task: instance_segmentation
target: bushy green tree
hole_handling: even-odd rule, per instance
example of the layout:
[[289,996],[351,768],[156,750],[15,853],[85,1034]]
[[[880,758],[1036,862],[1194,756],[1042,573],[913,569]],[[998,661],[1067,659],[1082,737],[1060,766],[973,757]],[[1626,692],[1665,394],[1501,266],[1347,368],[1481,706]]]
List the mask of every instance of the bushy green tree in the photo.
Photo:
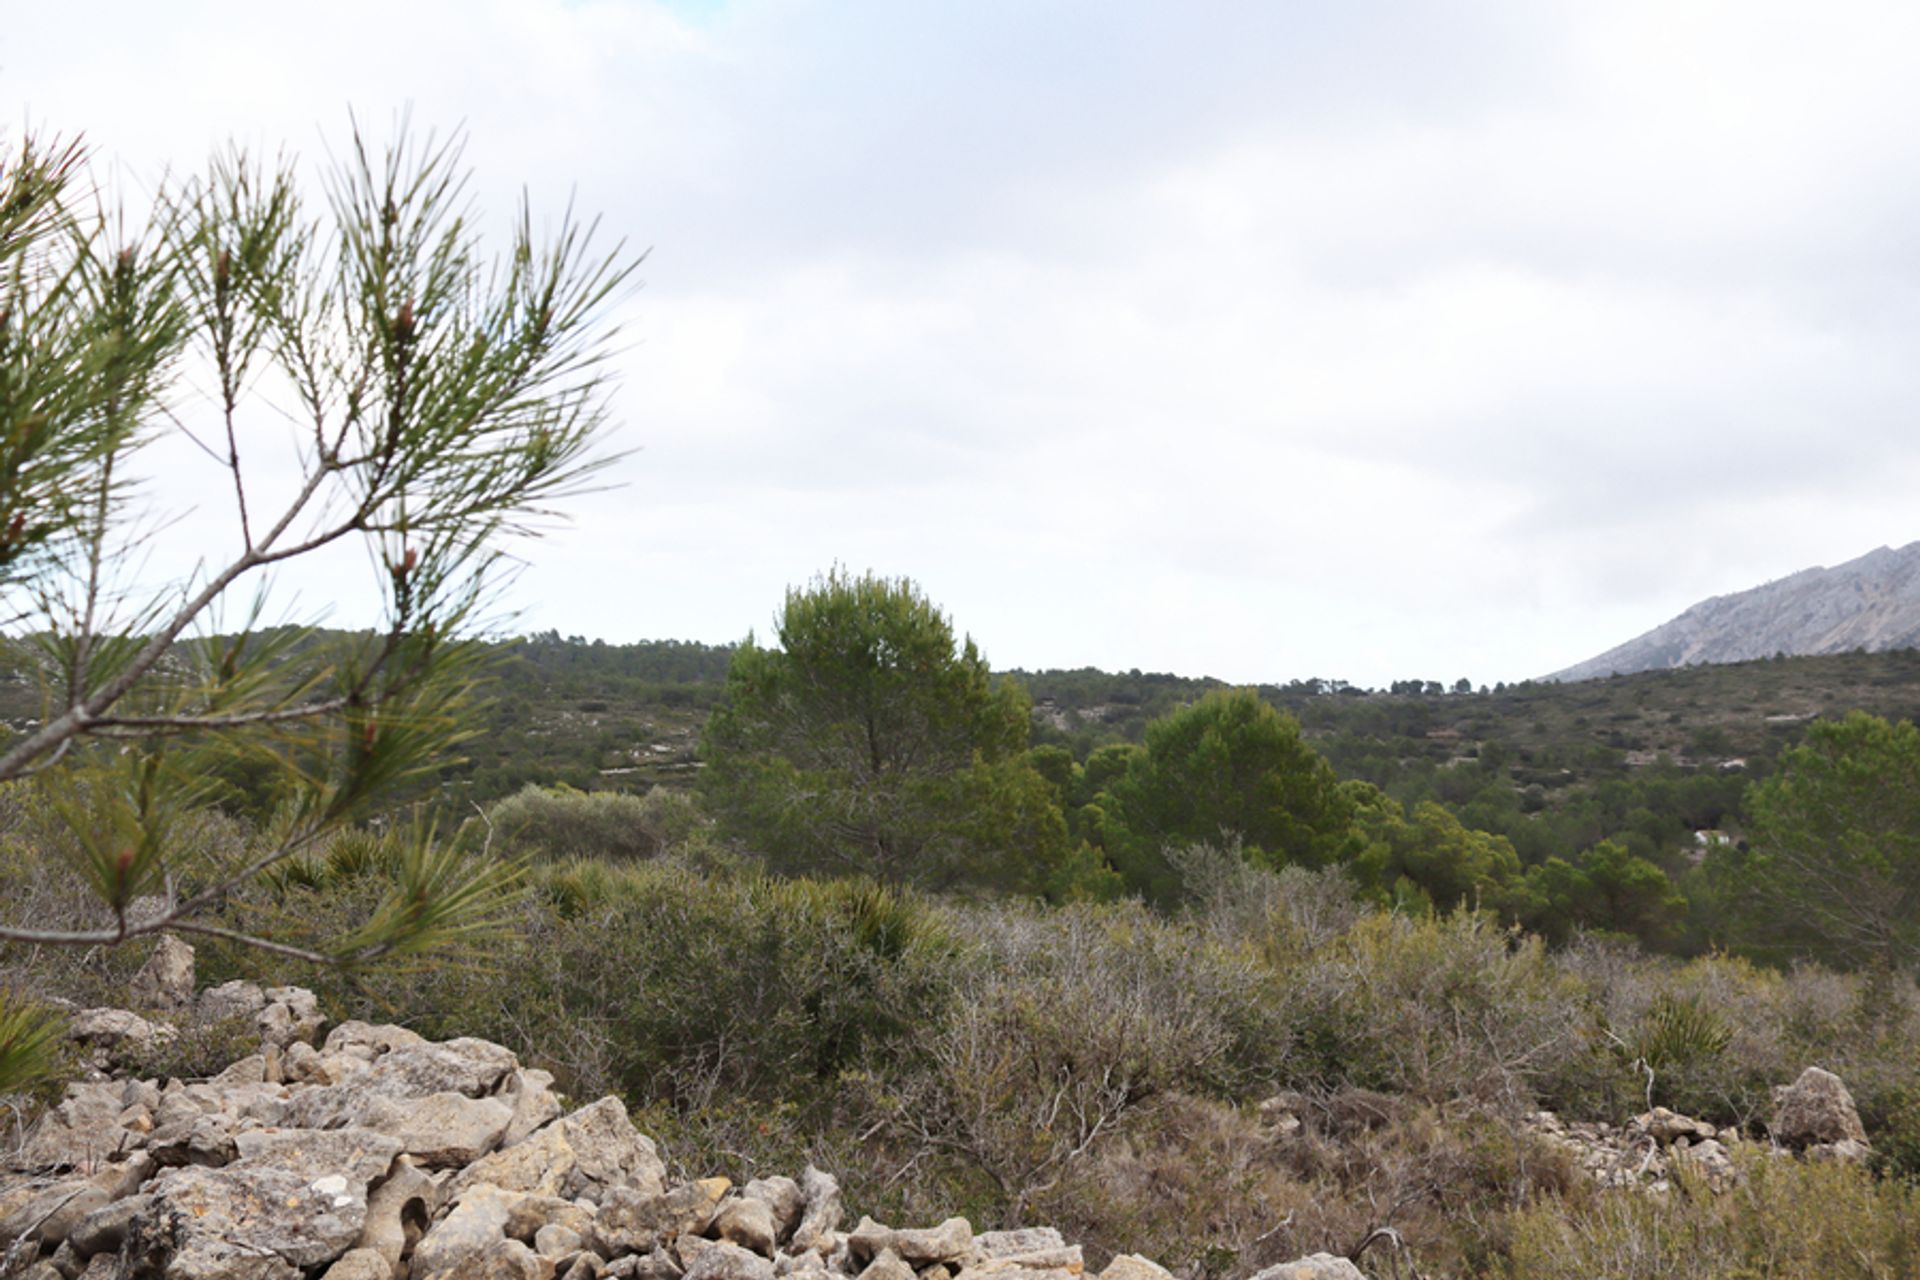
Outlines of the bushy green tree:
[[762,647],[750,637],[733,654],[722,703],[708,721],[701,787],[722,828],[786,871],[869,875],[884,882],[943,886],[968,882],[1041,890],[1071,853],[1055,790],[1027,755],[1030,709],[1026,694],[1010,680],[995,681],[972,639],[957,640],[949,619],[910,582],[835,569],[804,588],[791,589],[776,624],[776,647]]
[[[0,942],[102,946],[165,930],[234,937],[218,913],[234,890],[376,809],[468,732],[479,633],[509,541],[590,475],[606,418],[607,311],[633,264],[592,248],[590,231],[569,219],[543,239],[523,214],[497,261],[484,252],[468,209],[460,145],[405,137],[383,153],[357,137],[326,178],[326,212],[313,214],[291,162],[268,167],[236,151],[218,155],[202,175],[164,184],[145,219],[103,203],[79,146],[24,143],[0,170],[0,616],[41,677],[46,703],[40,721],[0,742],[0,781],[34,778],[63,821],[56,852],[99,901],[96,917],[76,928],[0,916]],[[393,892],[362,925],[316,949],[248,939],[313,960],[354,963],[431,946],[490,916],[508,885],[495,866],[457,856],[425,834],[397,864]],[[328,547],[363,549],[380,626],[354,635],[258,625],[285,608],[272,591]],[[258,776],[273,773],[276,817],[234,857],[197,856],[176,835],[216,797],[210,779]],[[189,501],[231,512],[230,534],[184,582],[141,577],[141,546],[158,508]],[[197,444],[207,472],[191,496],[136,488],[142,448],[167,436]]]
[[[1840,719],[1812,723],[1802,744],[1783,754],[1778,772],[1749,792],[1751,856],[1741,859],[1750,888],[1741,921],[1746,942],[1758,952],[1783,957],[1810,957],[1845,965],[1890,965],[1908,969],[1920,962],[1920,730],[1909,720],[1895,724],[1861,711]],[[1737,850],[1720,856],[1739,859]]]
[[1131,888],[1163,901],[1178,892],[1178,877],[1166,859],[1166,849],[1238,838],[1248,857],[1266,866],[1321,866],[1347,855],[1353,804],[1330,765],[1303,739],[1298,721],[1270,705],[1251,689],[1219,690],[1147,726],[1143,751],[1129,758],[1127,771],[1112,782],[1103,808],[1108,856]]
[[1448,910],[1462,907],[1498,909],[1522,875],[1518,854],[1504,837],[1468,828],[1445,808],[1431,801],[1419,803],[1410,814],[1396,801],[1368,783],[1347,783],[1347,792],[1354,799],[1355,831],[1361,843],[1348,866],[1356,881],[1377,900]]
[[1616,841],[1601,841],[1572,862],[1556,856],[1528,869],[1525,881],[1510,901],[1510,910],[1523,924],[1555,942],[1564,941],[1575,927],[1630,935],[1650,946],[1668,946],[1678,938],[1686,922],[1688,902],[1664,870]]

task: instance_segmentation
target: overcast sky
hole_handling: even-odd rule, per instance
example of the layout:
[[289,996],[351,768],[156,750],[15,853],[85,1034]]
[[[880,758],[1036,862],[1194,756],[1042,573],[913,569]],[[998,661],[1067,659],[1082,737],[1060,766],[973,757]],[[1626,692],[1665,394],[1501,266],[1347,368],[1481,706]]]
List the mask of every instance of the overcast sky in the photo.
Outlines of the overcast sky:
[[[650,256],[626,314],[615,491],[572,504],[573,526],[535,545],[514,593],[520,627],[624,640],[764,636],[784,590],[837,563],[915,579],[1002,668],[1095,665],[1269,682],[1304,677],[1519,680],[1592,656],[1707,597],[1920,537],[1920,7],[1909,3],[1365,3],[1098,2],[341,0],[315,5],[6,1],[0,28],[0,100],[5,126],[79,130],[136,185],[230,137],[318,157],[345,136],[349,107],[380,131],[405,106],[419,126],[466,127],[483,200],[504,209],[521,184],[554,213],[570,195]],[[313,579],[302,600],[364,622],[350,589]],[[163,468],[155,497],[184,510],[212,487]]]

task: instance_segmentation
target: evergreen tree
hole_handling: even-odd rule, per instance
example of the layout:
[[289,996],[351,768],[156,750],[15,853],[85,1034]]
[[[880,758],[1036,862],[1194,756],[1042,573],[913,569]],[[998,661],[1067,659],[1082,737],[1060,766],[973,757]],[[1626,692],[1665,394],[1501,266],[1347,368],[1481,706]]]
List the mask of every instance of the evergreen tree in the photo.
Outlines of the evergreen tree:
[[936,887],[969,882],[1060,894],[1072,892],[1062,870],[1074,864],[1055,786],[1036,770],[1027,752],[1031,706],[1012,680],[995,681],[972,639],[957,641],[950,621],[910,582],[833,570],[804,589],[790,590],[776,625],[777,647],[761,647],[751,636],[733,654],[722,703],[708,722],[701,787],[723,828],[784,871],[853,874]]

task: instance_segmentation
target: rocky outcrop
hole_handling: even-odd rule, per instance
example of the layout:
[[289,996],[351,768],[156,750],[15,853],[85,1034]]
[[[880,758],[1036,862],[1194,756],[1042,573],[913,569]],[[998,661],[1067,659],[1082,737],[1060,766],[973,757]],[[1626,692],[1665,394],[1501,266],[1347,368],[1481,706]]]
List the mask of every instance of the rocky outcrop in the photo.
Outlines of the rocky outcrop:
[[[546,1073],[524,1067],[507,1048],[474,1038],[432,1042],[404,1028],[347,1022],[326,1030],[311,992],[231,984],[180,1000],[178,951],[147,990],[152,1000],[252,1030],[248,1051],[210,1081],[153,1080],[111,1075],[75,1082],[0,1173],[0,1276],[53,1280],[961,1280],[1085,1280],[1083,1251],[1050,1228],[978,1232],[962,1217],[925,1227],[897,1227],[863,1217],[848,1231],[838,1181],[816,1167],[735,1186],[722,1177],[676,1182],[616,1097],[565,1111]],[[1603,1184],[1662,1190],[1681,1167],[1693,1166],[1715,1190],[1738,1178],[1734,1134],[1658,1107],[1622,1126],[1570,1124],[1540,1112],[1530,1126]],[[1842,1083],[1813,1068],[1779,1094],[1774,1149],[1845,1158],[1866,1139]],[[1318,1253],[1267,1269],[1255,1280],[1349,1280],[1361,1274],[1350,1259]],[[1128,1254],[1113,1259],[1097,1280],[1172,1280],[1154,1261]],[[97,1045],[101,1026],[132,1027],[127,1020],[96,1015],[81,1022],[82,1047]],[[1300,1126],[1285,1094],[1262,1110],[1275,1129]]]
[[1920,545],[1919,541],[1898,549],[1884,547],[1831,569],[1815,567],[1753,589],[1702,601],[1663,625],[1598,656],[1555,673],[1546,679],[1569,681],[1700,664],[1747,661],[1779,655],[1810,655],[1920,647]]
[[[0,1175],[0,1275],[131,1280],[762,1280],[800,1276],[837,1280],[1069,1280],[1085,1275],[1082,1253],[1051,1230],[976,1233],[962,1217],[917,1230],[863,1220],[846,1232],[838,1182],[815,1167],[735,1187],[723,1177],[674,1184],[650,1139],[638,1132],[616,1097],[565,1112],[547,1073],[525,1068],[510,1050],[478,1039],[432,1042],[404,1028],[347,1021],[326,1032],[311,992],[233,982],[194,996],[190,948],[165,943],[134,986],[155,1016],[112,1010],[86,1010],[74,1023],[94,1077],[73,1083]],[[164,1039],[179,1015],[247,1030],[251,1049],[210,1081],[130,1078],[115,1047]],[[1145,1258],[1121,1257],[1103,1274],[1104,1280],[1171,1280]]]
[[1771,1129],[1776,1143],[1807,1153],[1810,1158],[1862,1162],[1871,1154],[1866,1134],[1848,1089],[1837,1075],[1817,1067],[1808,1067],[1793,1084],[1774,1089],[1775,1112]]

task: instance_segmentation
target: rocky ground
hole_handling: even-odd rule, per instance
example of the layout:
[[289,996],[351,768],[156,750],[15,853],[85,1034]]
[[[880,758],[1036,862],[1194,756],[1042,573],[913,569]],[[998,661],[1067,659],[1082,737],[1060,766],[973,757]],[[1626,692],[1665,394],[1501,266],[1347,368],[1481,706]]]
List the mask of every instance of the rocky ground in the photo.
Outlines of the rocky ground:
[[[133,986],[131,1001],[166,1018],[113,1009],[74,1010],[70,1031],[89,1068],[7,1158],[0,1176],[0,1276],[44,1280],[600,1280],[774,1280],[778,1277],[874,1280],[1073,1280],[1085,1273],[1081,1249],[1050,1228],[975,1233],[961,1217],[920,1229],[897,1229],[863,1218],[846,1230],[839,1186],[816,1168],[734,1186],[722,1177],[672,1184],[654,1146],[612,1096],[567,1113],[546,1072],[525,1068],[507,1048],[474,1038],[432,1043],[401,1027],[348,1022],[327,1028],[310,991],[235,983],[195,992],[191,949],[167,939]],[[1714,1188],[1739,1175],[1728,1151],[1740,1136],[1658,1108],[1623,1126],[1571,1124],[1541,1112],[1531,1126],[1604,1184],[1662,1191],[1681,1164],[1693,1164]],[[1771,1149],[1856,1161],[1868,1153],[1859,1120],[1839,1078],[1813,1067],[1778,1096]],[[123,1067],[160,1047],[182,1025],[240,1027],[247,1052],[211,1080],[143,1079]],[[1265,1270],[1256,1280],[1359,1280],[1352,1260],[1317,1254]],[[1170,1280],[1169,1273],[1145,1257],[1119,1256],[1099,1272],[1099,1280]],[[1276,1125],[1290,1119],[1284,1097],[1265,1108]]]

